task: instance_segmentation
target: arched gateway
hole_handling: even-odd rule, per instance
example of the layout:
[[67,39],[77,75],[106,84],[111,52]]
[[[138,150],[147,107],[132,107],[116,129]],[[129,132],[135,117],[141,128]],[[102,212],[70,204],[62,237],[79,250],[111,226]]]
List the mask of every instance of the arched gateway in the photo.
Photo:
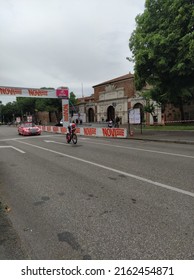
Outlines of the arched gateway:
[[115,108],[113,106],[109,106],[107,109],[107,117],[108,121],[112,120],[113,122],[115,119]]
[[88,120],[89,124],[90,122],[94,122],[94,112],[93,108],[89,108],[88,113]]
[[0,96],[6,96],[23,97],[27,97],[46,98],[58,98],[62,99],[62,108],[63,122],[63,126],[67,126],[69,122],[69,102],[68,97],[69,99],[69,89],[66,87],[61,87],[56,89],[51,90],[43,89],[27,88],[11,87],[6,87],[0,86]]

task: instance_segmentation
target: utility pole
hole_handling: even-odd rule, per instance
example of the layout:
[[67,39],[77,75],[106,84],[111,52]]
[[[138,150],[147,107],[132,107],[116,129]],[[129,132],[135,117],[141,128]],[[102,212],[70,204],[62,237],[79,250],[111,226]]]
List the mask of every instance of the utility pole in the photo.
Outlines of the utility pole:
[[83,82],[82,85],[82,99],[84,97],[83,86]]

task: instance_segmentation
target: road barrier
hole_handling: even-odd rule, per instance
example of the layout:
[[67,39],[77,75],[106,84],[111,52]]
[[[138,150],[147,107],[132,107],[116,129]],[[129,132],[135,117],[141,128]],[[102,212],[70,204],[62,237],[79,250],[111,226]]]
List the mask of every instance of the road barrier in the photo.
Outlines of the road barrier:
[[[97,127],[76,127],[76,133],[77,135],[88,136],[100,137],[115,138],[127,138],[127,129],[125,128],[115,128]],[[48,132],[65,134],[67,133],[67,129],[66,127],[48,126],[38,126],[40,127],[42,131]]]

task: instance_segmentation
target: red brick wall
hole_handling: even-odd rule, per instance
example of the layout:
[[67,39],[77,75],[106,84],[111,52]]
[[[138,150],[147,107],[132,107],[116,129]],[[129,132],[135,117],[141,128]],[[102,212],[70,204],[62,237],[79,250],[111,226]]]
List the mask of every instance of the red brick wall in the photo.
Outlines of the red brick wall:
[[124,95],[130,98],[135,94],[135,90],[134,79],[129,79],[122,81],[112,82],[108,84],[108,83],[104,85],[101,85],[94,87],[94,98],[96,102],[99,98],[100,93],[104,92],[105,91],[105,87],[110,84],[113,85],[114,85],[118,88],[124,88]]

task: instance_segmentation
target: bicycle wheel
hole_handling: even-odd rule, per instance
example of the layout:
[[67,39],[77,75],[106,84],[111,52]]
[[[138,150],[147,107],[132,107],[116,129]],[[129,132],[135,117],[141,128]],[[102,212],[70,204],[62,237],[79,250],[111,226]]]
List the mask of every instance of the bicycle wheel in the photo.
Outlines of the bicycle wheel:
[[66,139],[67,143],[70,143],[71,139],[71,137],[70,133],[67,133],[66,135]]
[[76,144],[77,142],[77,135],[75,134],[72,135],[72,140],[73,144]]

